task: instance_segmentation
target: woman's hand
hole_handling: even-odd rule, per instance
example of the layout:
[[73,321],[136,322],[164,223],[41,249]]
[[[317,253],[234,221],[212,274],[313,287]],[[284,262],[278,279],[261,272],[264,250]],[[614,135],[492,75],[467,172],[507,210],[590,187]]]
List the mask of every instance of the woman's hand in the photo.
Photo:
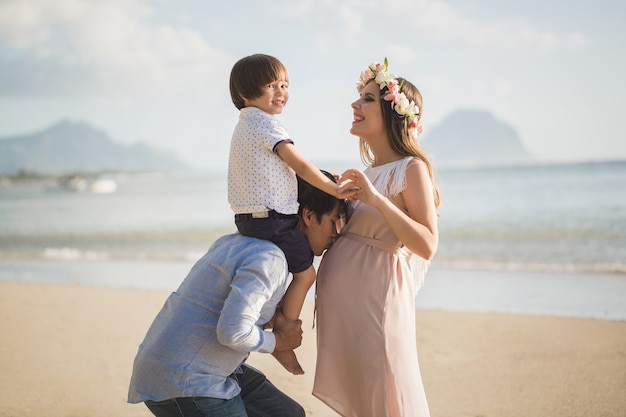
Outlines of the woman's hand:
[[373,185],[362,171],[355,169],[347,169],[342,175],[339,181],[340,185],[347,181],[350,181],[352,186],[358,190],[348,199],[352,202],[359,200],[369,205],[375,206],[380,202],[382,195],[377,191]]

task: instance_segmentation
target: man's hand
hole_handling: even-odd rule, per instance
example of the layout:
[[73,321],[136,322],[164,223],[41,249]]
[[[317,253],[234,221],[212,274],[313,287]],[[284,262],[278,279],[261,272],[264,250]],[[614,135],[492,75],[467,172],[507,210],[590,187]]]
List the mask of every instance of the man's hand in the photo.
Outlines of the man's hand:
[[303,332],[301,327],[302,321],[298,320],[292,321],[285,318],[280,310],[277,310],[274,316],[273,331],[276,338],[276,345],[274,351],[276,352],[295,349],[301,345]]

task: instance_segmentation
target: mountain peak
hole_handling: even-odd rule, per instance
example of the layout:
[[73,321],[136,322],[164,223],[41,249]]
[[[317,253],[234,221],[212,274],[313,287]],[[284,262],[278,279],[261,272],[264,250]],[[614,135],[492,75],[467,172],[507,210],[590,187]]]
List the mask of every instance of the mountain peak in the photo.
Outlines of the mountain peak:
[[81,121],[72,121],[68,119],[63,119],[45,129],[41,132],[53,132],[57,133],[68,132],[79,130],[88,131],[95,133],[99,133],[105,135],[105,132],[85,122]]
[[147,145],[137,146],[126,146],[111,139],[107,133],[84,122],[74,122],[67,120],[62,120],[57,123],[36,133],[0,139],[0,174],[14,174],[21,170],[47,174],[54,174],[72,172],[131,171],[173,171],[190,169],[176,157]]
[[518,164],[532,161],[533,157],[524,146],[516,130],[510,125],[495,118],[490,112],[477,109],[460,109],[450,114],[437,126],[432,129],[423,141],[424,147],[432,156],[436,164],[443,165],[462,165],[466,166]]

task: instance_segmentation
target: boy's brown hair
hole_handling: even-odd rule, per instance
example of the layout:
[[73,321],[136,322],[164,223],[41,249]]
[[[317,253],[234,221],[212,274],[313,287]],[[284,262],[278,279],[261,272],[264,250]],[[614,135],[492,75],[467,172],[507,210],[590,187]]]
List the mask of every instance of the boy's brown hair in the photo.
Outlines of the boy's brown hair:
[[252,100],[261,96],[263,87],[278,80],[284,80],[288,82],[288,74],[286,68],[278,59],[268,55],[262,54],[255,54],[243,58],[236,62],[231,71],[230,78],[230,88],[231,98],[237,109],[241,109],[245,107],[244,99]]

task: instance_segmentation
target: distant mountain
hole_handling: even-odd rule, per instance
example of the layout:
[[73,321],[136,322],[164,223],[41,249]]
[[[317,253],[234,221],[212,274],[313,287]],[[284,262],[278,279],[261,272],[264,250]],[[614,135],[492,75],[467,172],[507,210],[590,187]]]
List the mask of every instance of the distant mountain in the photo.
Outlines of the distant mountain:
[[432,156],[435,164],[442,166],[473,166],[519,164],[532,162],[534,158],[525,148],[516,130],[508,124],[498,120],[490,112],[478,110],[458,110],[451,114],[439,125],[435,127],[426,135],[422,141],[423,146]]
[[128,146],[115,142],[104,132],[85,123],[63,121],[42,131],[36,133],[0,139],[0,174],[16,174],[19,170],[47,174],[78,172],[126,171],[174,171],[189,170],[188,166],[175,156],[145,144],[139,144]]

